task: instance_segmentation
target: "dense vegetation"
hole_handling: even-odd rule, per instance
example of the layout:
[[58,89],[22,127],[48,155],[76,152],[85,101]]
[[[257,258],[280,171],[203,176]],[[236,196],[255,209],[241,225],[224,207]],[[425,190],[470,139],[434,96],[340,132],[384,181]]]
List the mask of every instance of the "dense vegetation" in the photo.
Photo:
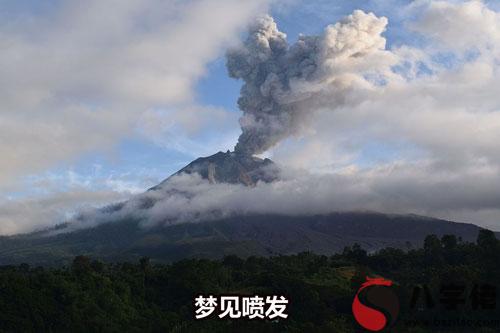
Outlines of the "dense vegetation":
[[[496,285],[500,278],[500,243],[491,232],[485,230],[480,232],[476,243],[468,243],[449,235],[439,238],[433,235],[426,237],[423,248],[405,251],[389,248],[369,255],[357,245],[346,248],[342,254],[329,257],[307,253],[289,256],[239,258],[231,255],[219,261],[205,260],[182,260],[170,265],[156,264],[145,257],[136,264],[107,264],[82,256],[76,257],[71,266],[60,268],[31,267],[26,265],[0,267],[0,331],[31,332],[53,331],[90,332],[251,332],[359,332],[360,328],[353,318],[351,307],[353,297],[366,275],[381,276],[393,280],[401,305],[401,313],[392,332],[427,332],[431,331],[498,332],[499,326],[476,328],[458,325],[447,328],[425,327],[425,320],[457,318],[475,320],[500,318],[498,307],[492,310],[475,310],[467,295],[475,283]],[[287,310],[289,318],[281,321],[231,320],[194,320],[194,297],[200,294],[213,294],[284,295],[291,300]],[[439,293],[441,285],[452,283],[468,287],[463,297],[467,300],[454,311],[444,309],[439,303]],[[410,306],[415,286],[426,286],[439,305],[431,309]],[[419,319],[411,326],[410,319]]]

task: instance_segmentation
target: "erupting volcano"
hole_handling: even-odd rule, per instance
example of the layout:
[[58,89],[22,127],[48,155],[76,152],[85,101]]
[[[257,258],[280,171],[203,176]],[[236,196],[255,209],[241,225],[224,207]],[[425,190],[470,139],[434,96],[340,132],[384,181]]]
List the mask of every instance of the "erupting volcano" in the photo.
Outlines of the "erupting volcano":
[[198,173],[203,179],[207,179],[211,183],[219,183],[242,184],[248,186],[254,186],[260,181],[268,183],[278,179],[279,168],[269,159],[264,159],[240,153],[227,151],[225,154],[223,151],[207,157],[201,157],[195,160],[150,190],[159,190],[172,177],[183,173],[190,174]]

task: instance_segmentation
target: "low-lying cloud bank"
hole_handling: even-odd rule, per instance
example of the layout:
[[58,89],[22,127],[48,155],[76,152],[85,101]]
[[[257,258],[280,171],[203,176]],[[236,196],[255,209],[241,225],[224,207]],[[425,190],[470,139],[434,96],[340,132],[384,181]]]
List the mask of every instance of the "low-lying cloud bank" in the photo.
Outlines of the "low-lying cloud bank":
[[107,202],[125,200],[130,197],[130,193],[126,193],[112,190],[103,190],[97,191],[84,188],[75,188],[64,192],[56,192],[48,195],[25,198],[21,200],[9,200],[5,201],[0,204],[0,235],[9,235],[28,232],[35,230],[42,230],[53,226],[66,220],[70,220],[81,211],[95,211],[96,207],[102,206]]
[[437,173],[423,181],[421,176],[432,173],[435,166],[428,164],[416,166],[401,165],[397,166],[392,165],[369,170],[351,170],[341,173],[319,175],[296,171],[283,174],[283,180],[271,183],[260,182],[254,187],[226,184],[211,184],[196,174],[190,175],[185,174],[171,178],[162,189],[138,195],[113,209],[108,209],[83,213],[74,227],[90,226],[97,223],[116,221],[126,218],[140,219],[145,227],[190,222],[199,222],[229,216],[247,214],[274,214],[295,215],[324,214],[340,211],[374,211],[387,213],[418,214],[461,221],[463,216],[470,222],[494,229],[498,226],[495,220],[483,219],[499,211],[497,203],[500,199],[500,189],[496,185],[500,179],[498,175],[489,176],[485,170],[470,170],[467,176],[458,181],[452,177]]

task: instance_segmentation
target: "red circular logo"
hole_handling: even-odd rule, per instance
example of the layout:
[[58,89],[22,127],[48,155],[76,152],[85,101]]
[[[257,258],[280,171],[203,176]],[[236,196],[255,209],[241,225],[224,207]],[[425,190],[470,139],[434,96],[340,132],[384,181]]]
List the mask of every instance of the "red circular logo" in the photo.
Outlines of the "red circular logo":
[[398,298],[391,288],[392,281],[381,278],[371,278],[367,277],[365,282],[362,284],[355,297],[352,306],[352,311],[357,322],[365,329],[376,332],[388,327],[392,326],[395,322],[399,313],[399,302]]

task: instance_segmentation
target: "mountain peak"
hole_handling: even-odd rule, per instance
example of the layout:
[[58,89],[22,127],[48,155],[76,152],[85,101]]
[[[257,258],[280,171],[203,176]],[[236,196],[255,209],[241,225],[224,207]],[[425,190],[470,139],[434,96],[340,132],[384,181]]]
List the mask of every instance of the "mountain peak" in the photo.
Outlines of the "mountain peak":
[[257,157],[228,150],[226,153],[220,151],[214,155],[198,158],[151,189],[149,190],[156,190],[162,187],[171,177],[185,173],[190,174],[198,173],[203,178],[208,180],[212,183],[242,184],[246,186],[254,186],[260,181],[267,182],[271,182],[278,179],[279,169],[274,162],[267,158],[263,159]]

